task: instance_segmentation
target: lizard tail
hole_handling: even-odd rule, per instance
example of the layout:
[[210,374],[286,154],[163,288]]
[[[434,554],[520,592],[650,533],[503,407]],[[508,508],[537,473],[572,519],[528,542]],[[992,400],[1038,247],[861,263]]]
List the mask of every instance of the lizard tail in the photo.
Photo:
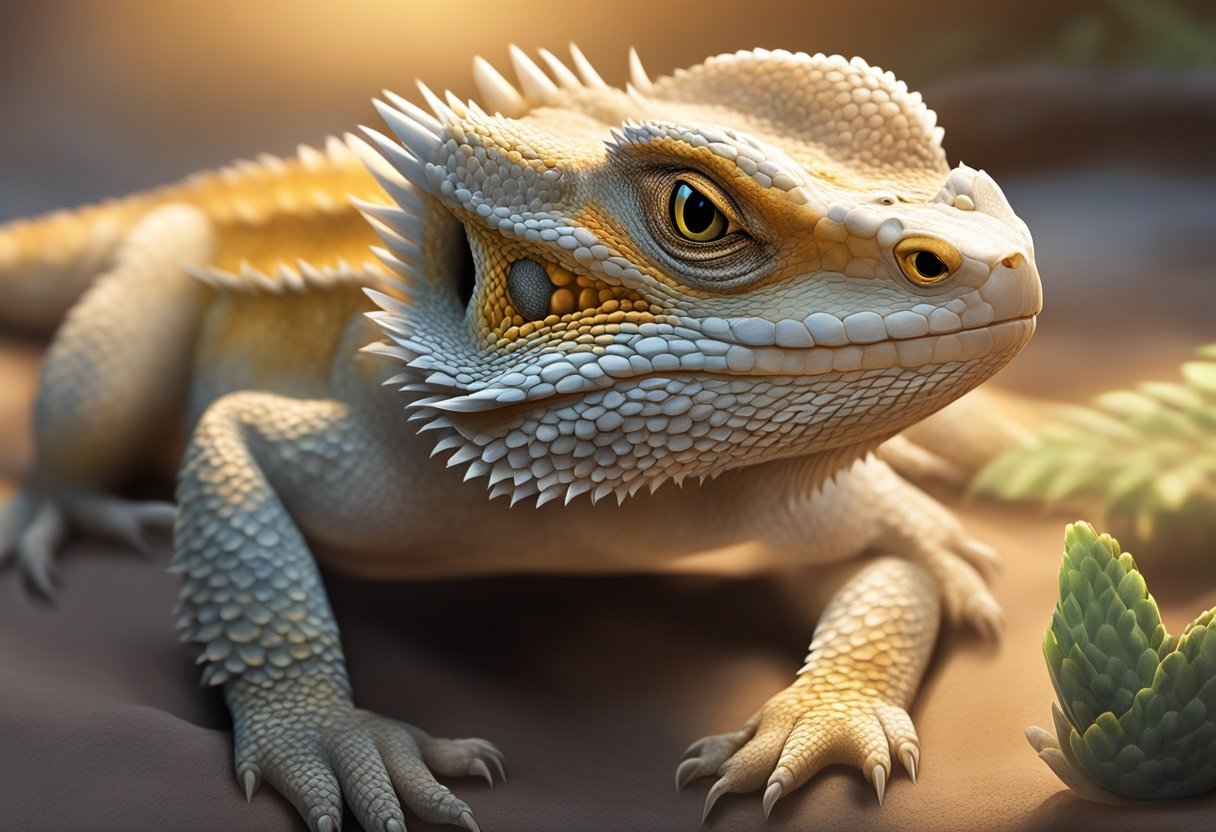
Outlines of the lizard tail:
[[57,211],[38,217],[17,220],[0,226],[0,329],[46,335],[53,331],[95,278],[110,267],[120,242],[147,207],[139,196],[75,209]]

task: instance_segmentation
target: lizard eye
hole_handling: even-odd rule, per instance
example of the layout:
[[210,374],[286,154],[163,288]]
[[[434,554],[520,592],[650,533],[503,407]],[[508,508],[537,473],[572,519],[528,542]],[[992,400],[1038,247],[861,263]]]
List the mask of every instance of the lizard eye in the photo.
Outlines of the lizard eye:
[[954,247],[940,240],[927,237],[907,237],[895,246],[894,254],[904,275],[913,283],[919,286],[931,286],[944,280],[954,273],[962,264],[962,256]]
[[670,200],[670,208],[671,220],[676,230],[684,239],[695,242],[712,242],[724,236],[728,230],[729,224],[725,215],[707,196],[682,179],[675,183]]
[[633,196],[638,202],[622,207],[621,215],[637,222],[633,229],[634,237],[671,280],[689,286],[726,291],[754,282],[773,265],[771,238],[761,213],[746,202],[736,198],[706,175],[696,170],[643,162],[636,168],[623,170],[624,180],[630,187],[622,190],[624,194]]

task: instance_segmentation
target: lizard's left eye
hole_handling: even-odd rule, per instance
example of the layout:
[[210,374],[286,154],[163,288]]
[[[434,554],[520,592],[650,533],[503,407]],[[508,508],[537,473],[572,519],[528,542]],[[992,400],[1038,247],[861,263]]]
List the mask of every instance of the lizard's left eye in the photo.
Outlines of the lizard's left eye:
[[894,254],[900,268],[908,280],[917,286],[926,287],[934,285],[947,279],[961,267],[963,258],[955,247],[941,240],[925,236],[912,236],[902,240],[895,245]]
[[719,239],[726,234],[729,224],[725,215],[712,200],[687,182],[680,180],[675,183],[670,200],[670,208],[671,220],[678,233],[685,239],[695,242],[711,242]]

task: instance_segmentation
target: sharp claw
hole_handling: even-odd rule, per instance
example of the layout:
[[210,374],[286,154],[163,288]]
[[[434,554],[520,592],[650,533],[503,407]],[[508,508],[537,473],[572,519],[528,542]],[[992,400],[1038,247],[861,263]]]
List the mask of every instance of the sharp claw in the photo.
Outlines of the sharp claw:
[[885,769],[882,765],[876,765],[873,770],[873,781],[877,794],[878,801],[881,807],[883,803],[887,778],[887,773]]
[[27,528],[22,538],[17,544],[17,561],[28,582],[49,601],[53,602],[55,598],[53,555],[61,546],[66,536],[66,529],[61,514],[49,505],[44,505]]
[[704,825],[712,809],[721,796],[728,791],[728,786],[726,782],[726,778],[721,778],[712,786],[707,796],[703,810],[702,825]]
[[489,759],[493,764],[500,780],[505,784],[507,781],[507,776],[503,759],[501,757],[501,752],[497,752],[495,748],[496,754],[490,755]]
[[460,814],[458,821],[470,832],[480,832],[479,828],[470,811],[466,810]]
[[692,757],[681,762],[676,771],[676,792],[679,793],[700,775],[700,767],[701,761],[699,757]]
[[332,818],[327,815],[322,815],[316,821],[317,832],[336,832],[337,828]]
[[767,821],[776,802],[780,799],[783,794],[783,785],[779,782],[774,782],[769,784],[763,797],[763,808],[766,821]]
[[687,758],[691,755],[699,754],[701,747],[706,743],[709,738],[705,737],[695,741],[688,746],[681,755],[681,759]]
[[906,750],[903,755],[903,763],[914,786],[917,781],[917,762],[916,757],[911,750]]
[[395,818],[389,818],[385,823],[385,832],[407,832],[403,824]]
[[35,566],[27,563],[25,574],[27,581],[46,601],[53,604],[56,600],[56,594],[54,577],[52,572],[43,566]]
[[40,552],[36,553],[30,550],[18,552],[18,562],[22,572],[28,584],[34,589],[47,601],[52,603],[56,600],[55,571],[51,565],[49,555]]
[[469,774],[477,775],[483,777],[489,785],[492,790],[494,786],[494,781],[490,771],[485,762],[479,758],[474,758],[469,765]]
[[242,780],[245,792],[247,803],[251,801],[254,793],[258,785],[256,773],[251,769],[246,769],[242,775]]

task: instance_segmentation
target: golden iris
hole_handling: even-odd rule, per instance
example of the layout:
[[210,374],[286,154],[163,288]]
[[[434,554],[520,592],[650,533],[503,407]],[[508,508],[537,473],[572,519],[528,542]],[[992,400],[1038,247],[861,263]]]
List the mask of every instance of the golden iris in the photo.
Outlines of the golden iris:
[[894,254],[905,276],[913,283],[919,286],[931,286],[949,278],[962,264],[962,256],[955,247],[941,240],[925,236],[913,236],[902,240],[894,247]]
[[727,232],[728,222],[723,213],[709,198],[687,182],[681,180],[677,182],[672,193],[670,207],[672,222],[681,236],[688,240],[696,242],[710,242],[720,238]]

